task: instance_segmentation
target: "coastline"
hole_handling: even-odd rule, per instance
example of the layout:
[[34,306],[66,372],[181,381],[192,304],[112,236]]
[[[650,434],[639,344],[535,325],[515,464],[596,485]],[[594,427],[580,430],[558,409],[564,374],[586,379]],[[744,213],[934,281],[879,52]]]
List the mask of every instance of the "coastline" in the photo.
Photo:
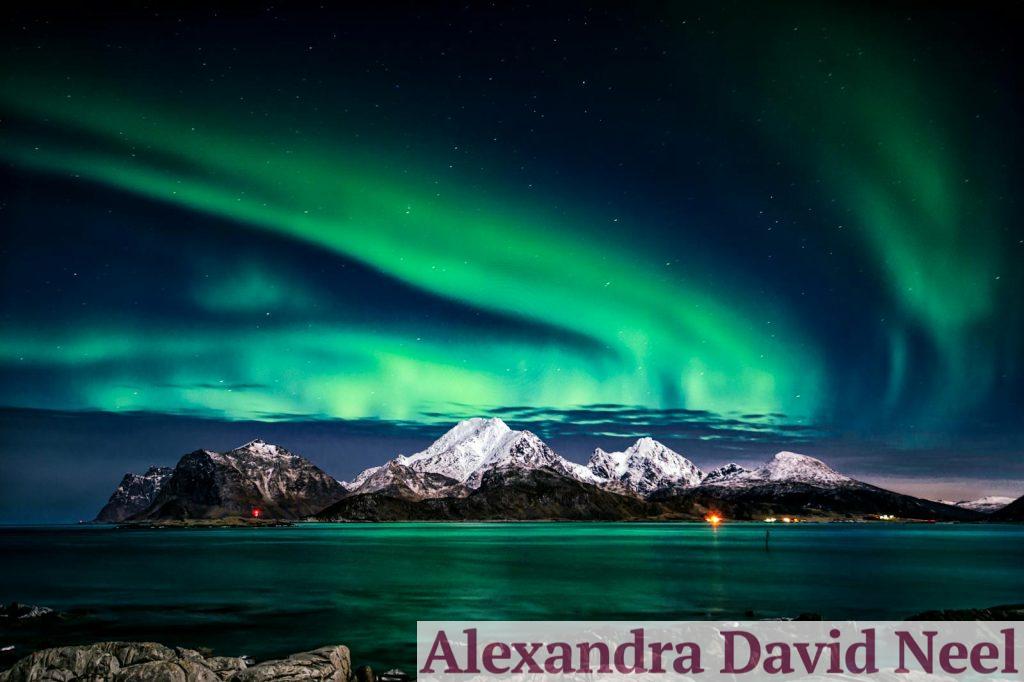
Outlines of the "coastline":
[[[33,650],[15,653],[6,647],[0,652],[0,682],[18,682],[35,679],[153,679],[184,674],[190,679],[221,680],[228,682],[253,682],[257,680],[336,680],[340,682],[405,682],[414,679],[399,668],[392,668],[378,677],[367,664],[353,669],[351,651],[346,645],[329,645],[279,658],[257,661],[246,655],[215,655],[210,649],[193,649],[144,641],[104,641],[40,647]],[[930,610],[908,616],[903,621],[1024,621],[1024,603],[968,609]],[[758,619],[752,610],[743,615],[745,620],[821,621],[822,615],[815,613],[803,613],[788,618]],[[62,615],[49,611],[39,617],[58,618]]]

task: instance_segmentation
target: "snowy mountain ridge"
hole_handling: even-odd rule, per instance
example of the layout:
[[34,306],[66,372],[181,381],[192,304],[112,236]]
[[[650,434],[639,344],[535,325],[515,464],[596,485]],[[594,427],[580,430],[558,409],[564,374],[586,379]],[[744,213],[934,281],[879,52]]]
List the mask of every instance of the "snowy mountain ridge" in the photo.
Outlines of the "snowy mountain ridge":
[[[500,419],[471,418],[458,423],[424,450],[409,456],[400,455],[387,464],[366,469],[351,482],[342,484],[350,493],[361,494],[376,492],[395,485],[400,485],[423,497],[443,497],[453,492],[439,482],[446,478],[471,490],[479,488],[484,474],[492,469],[513,467],[525,470],[549,468],[573,479],[625,494],[647,497],[661,490],[702,486],[740,488],[769,484],[804,484],[824,488],[854,485],[857,481],[835,471],[819,459],[787,451],[779,452],[760,467],[750,470],[735,464],[728,464],[705,474],[691,461],[650,437],[642,437],[622,452],[609,452],[597,447],[586,466],[562,458],[532,432],[513,430]],[[419,481],[411,472],[444,477],[427,483]]]
[[[366,469],[350,482],[341,484],[353,494],[362,494],[379,491],[395,483],[397,474],[409,485],[409,477],[396,466],[424,474],[434,474],[446,477],[471,489],[478,489],[486,472],[495,469],[512,467],[526,470],[548,468],[576,480],[619,492],[644,496],[665,487],[698,485],[704,475],[693,463],[652,438],[644,437],[622,452],[606,452],[598,447],[587,466],[562,458],[533,432],[513,430],[499,418],[472,418],[460,422],[423,451],[408,456],[400,455],[387,464]],[[425,497],[444,496],[448,491],[441,488],[417,490]]]
[[755,518],[768,510],[812,510],[825,514],[896,514],[910,518],[978,520],[984,511],[998,509],[1009,499],[995,496],[945,505],[887,491],[838,473],[819,459],[789,451],[779,452],[754,470],[730,462],[705,474],[691,461],[650,437],[641,438],[619,453],[596,448],[587,465],[574,463],[557,454],[533,432],[512,430],[500,419],[472,418],[459,423],[422,451],[365,470],[350,483],[340,483],[303,457],[258,439],[226,452],[199,450],[183,455],[174,468],[153,467],[144,474],[127,474],[96,520],[108,522],[253,517],[272,519],[303,519],[348,499],[342,507],[357,518],[660,518],[680,514],[686,518],[723,504],[735,518]]
[[703,473],[689,460],[650,437],[642,437],[623,452],[607,452],[600,448],[596,449],[587,466],[591,473],[601,482],[607,483],[616,482],[633,492],[644,496],[669,486],[696,486],[702,481]]
[[[342,483],[349,491],[362,494],[381,490],[394,482],[398,466],[423,474],[440,475],[472,489],[478,488],[486,471],[504,467],[517,467],[525,469],[550,468],[572,478],[588,482],[596,480],[585,467],[567,460],[558,455],[532,432],[513,430],[499,418],[472,418],[460,422],[423,451],[408,456],[398,455],[391,463],[363,470],[351,483]],[[442,489],[422,489],[417,491],[427,497],[442,496],[446,491]]]
[[735,464],[726,465],[708,474],[700,485],[706,486],[727,487],[747,487],[769,483],[798,483],[812,485],[818,487],[839,487],[856,484],[856,480],[836,472],[820,460],[810,456],[784,451],[776,454],[758,469],[748,470]]
[[986,496],[981,498],[973,500],[949,501],[951,500],[936,500],[939,502],[953,506],[985,513],[992,513],[1001,509],[1013,502],[1015,498],[1003,496]]

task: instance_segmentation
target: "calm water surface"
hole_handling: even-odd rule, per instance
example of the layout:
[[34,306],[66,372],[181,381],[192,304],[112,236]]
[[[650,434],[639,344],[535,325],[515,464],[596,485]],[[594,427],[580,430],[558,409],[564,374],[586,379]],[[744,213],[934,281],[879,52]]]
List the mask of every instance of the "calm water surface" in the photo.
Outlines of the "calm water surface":
[[302,525],[290,528],[247,530],[119,530],[107,527],[0,528],[0,598],[83,612],[55,633],[17,632],[0,635],[25,647],[117,638],[151,639],[170,644],[212,648],[217,654],[271,657],[336,642],[350,645],[356,663],[413,668],[416,619],[738,619],[751,609],[761,618],[816,612],[827,618],[899,619],[926,609],[978,607],[1024,601],[1024,526],[839,524],[772,526],[769,549],[765,550],[765,524],[727,524],[715,530],[702,524],[517,523],[511,524],[405,524]]

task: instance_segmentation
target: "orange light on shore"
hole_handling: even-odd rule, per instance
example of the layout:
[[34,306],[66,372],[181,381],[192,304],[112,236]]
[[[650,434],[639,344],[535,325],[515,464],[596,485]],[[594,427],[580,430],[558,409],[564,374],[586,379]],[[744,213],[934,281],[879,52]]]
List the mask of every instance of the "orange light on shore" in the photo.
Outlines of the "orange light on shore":
[[713,526],[719,525],[723,520],[721,516],[716,513],[712,513],[705,516],[705,521],[709,523]]

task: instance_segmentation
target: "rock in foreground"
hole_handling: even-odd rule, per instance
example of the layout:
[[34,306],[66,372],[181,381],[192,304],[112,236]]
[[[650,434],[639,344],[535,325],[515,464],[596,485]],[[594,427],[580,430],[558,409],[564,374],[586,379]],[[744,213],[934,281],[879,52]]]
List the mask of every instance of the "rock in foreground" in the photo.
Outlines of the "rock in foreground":
[[195,650],[169,647],[152,642],[105,642],[91,645],[61,647],[38,651],[20,660],[10,670],[0,673],[0,682],[27,682],[39,680],[109,680],[119,682],[163,681],[168,682],[215,682],[226,680],[237,682],[310,680],[343,682],[348,680],[350,672],[350,654],[346,646],[331,646],[293,655],[285,659],[266,661],[249,667],[241,657],[204,656]]
[[54,619],[59,618],[61,614],[49,607],[13,602],[6,606],[0,606],[0,624],[35,621],[42,619]]

